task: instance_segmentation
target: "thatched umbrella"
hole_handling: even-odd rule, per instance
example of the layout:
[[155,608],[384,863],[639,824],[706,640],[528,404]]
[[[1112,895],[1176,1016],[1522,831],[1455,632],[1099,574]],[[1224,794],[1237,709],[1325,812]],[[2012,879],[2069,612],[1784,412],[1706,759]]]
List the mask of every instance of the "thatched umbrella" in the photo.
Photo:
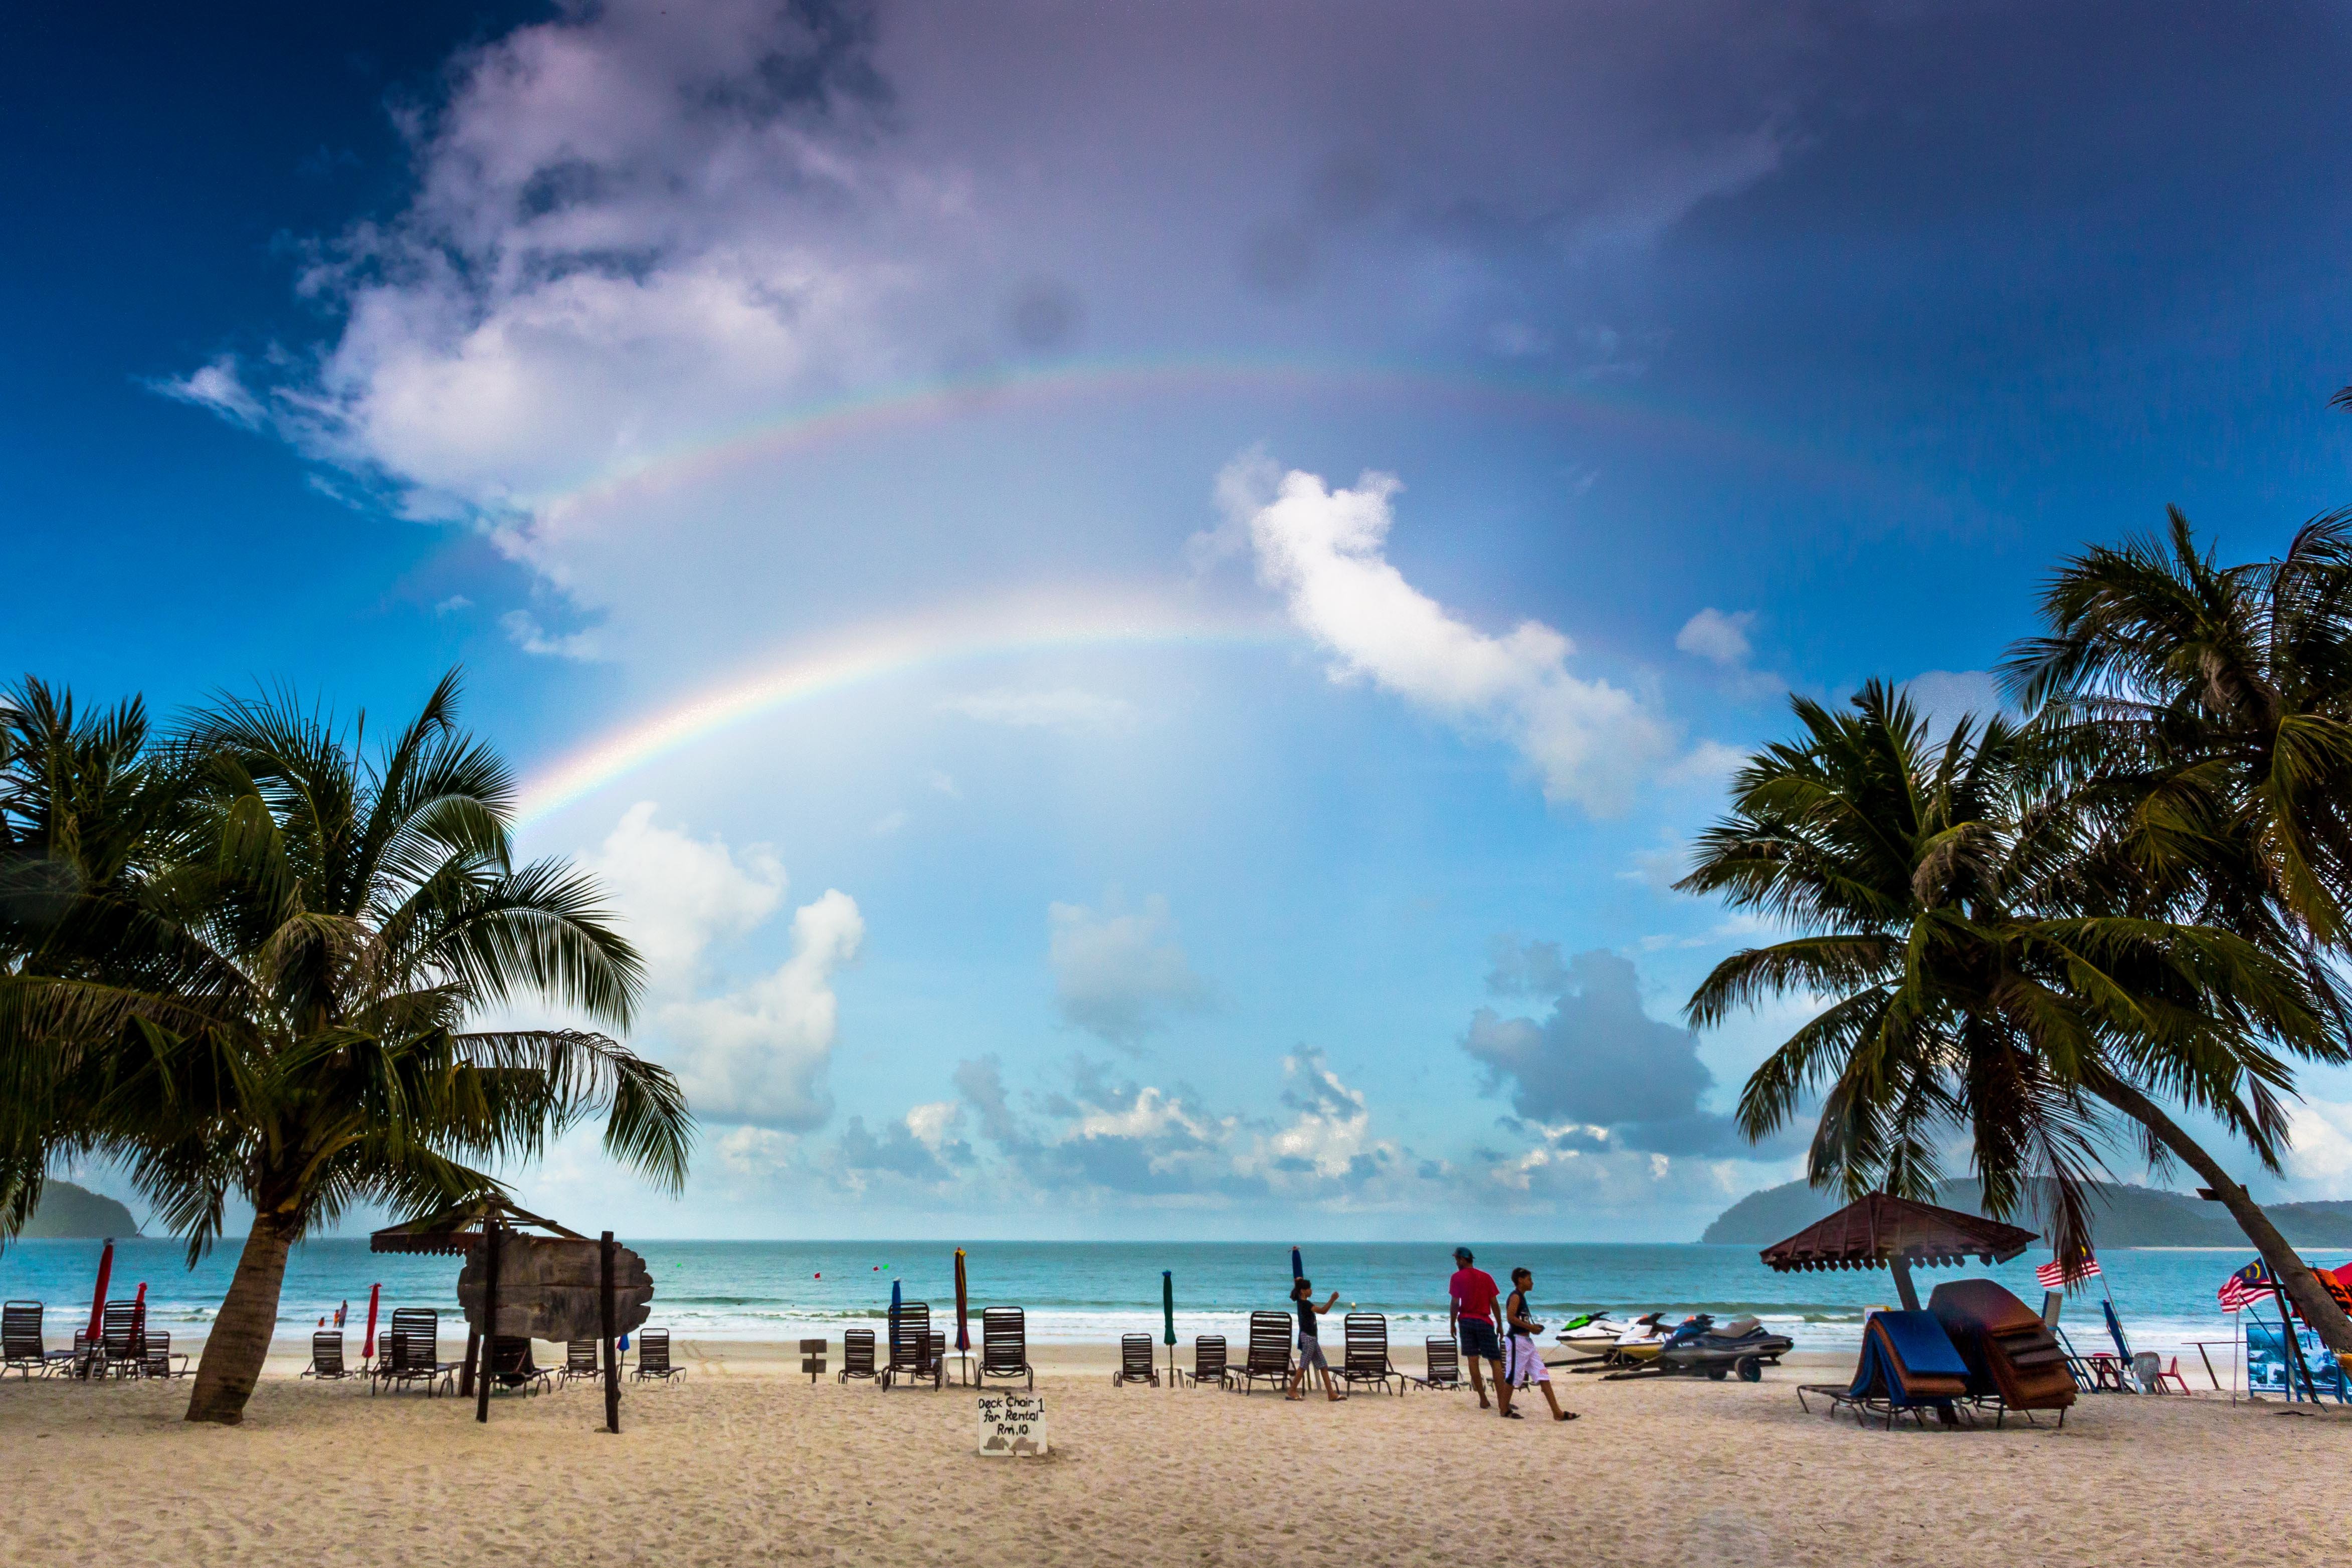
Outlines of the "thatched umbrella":
[[1778,1272],[1887,1267],[1892,1270],[1903,1308],[1915,1310],[1920,1306],[1910,1275],[1912,1266],[1958,1266],[1973,1258],[1987,1266],[2013,1259],[2039,1239],[2032,1231],[1986,1218],[1875,1192],[1761,1252],[1762,1261]]

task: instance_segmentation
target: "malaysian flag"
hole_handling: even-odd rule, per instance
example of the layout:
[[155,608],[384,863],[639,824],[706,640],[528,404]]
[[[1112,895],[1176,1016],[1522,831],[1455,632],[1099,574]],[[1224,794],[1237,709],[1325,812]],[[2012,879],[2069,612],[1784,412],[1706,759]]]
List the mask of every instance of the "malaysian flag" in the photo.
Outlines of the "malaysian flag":
[[2046,1290],[2066,1288],[2083,1279],[2100,1275],[2102,1270],[2095,1257],[2085,1248],[2071,1262],[2053,1258],[2051,1262],[2036,1267],[2035,1273],[2038,1284]]
[[2223,1283],[2217,1293],[2221,1310],[2232,1313],[2242,1310],[2252,1302],[2269,1297],[2276,1288],[2275,1280],[2263,1262],[2257,1260],[2232,1273]]

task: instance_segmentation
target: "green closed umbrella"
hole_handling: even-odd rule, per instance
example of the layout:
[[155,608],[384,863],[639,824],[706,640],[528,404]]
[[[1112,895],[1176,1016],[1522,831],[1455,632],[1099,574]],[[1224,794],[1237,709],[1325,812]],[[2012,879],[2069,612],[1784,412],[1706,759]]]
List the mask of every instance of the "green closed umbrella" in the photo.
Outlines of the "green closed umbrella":
[[1163,1342],[1169,1347],[1171,1359],[1170,1387],[1174,1388],[1176,1380],[1174,1348],[1178,1342],[1173,1318],[1172,1270],[1163,1270],[1163,1312],[1164,1321]]

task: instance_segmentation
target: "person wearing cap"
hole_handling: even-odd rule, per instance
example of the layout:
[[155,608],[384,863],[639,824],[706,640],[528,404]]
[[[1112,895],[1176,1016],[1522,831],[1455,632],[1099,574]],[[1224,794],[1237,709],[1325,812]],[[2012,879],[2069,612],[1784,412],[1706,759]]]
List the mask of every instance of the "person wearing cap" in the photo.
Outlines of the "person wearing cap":
[[1511,1391],[1503,1366],[1503,1348],[1494,1317],[1501,1291],[1491,1276],[1474,1267],[1474,1253],[1466,1247],[1457,1247],[1453,1253],[1457,1268],[1450,1280],[1449,1331],[1454,1335],[1468,1366],[1470,1378],[1482,1409],[1489,1408],[1481,1363],[1490,1365],[1502,1415],[1510,1416]]

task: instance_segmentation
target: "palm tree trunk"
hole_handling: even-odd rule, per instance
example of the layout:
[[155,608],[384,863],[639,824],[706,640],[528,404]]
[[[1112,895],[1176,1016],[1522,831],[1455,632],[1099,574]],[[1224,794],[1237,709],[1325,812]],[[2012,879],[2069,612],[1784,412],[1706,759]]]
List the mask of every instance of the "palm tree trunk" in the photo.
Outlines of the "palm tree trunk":
[[2166,1148],[2195,1171],[2229,1211],[2283,1287],[2295,1310],[2332,1352],[2352,1352],[2352,1319],[2324,1287],[2250,1194],[2158,1105],[2131,1086],[2111,1077],[2090,1084],[2091,1090],[2147,1127]]
[[278,1216],[257,1214],[219,1313],[205,1342],[185,1419],[229,1425],[240,1424],[245,1407],[266,1362],[274,1331],[285,1269],[295,1227]]

